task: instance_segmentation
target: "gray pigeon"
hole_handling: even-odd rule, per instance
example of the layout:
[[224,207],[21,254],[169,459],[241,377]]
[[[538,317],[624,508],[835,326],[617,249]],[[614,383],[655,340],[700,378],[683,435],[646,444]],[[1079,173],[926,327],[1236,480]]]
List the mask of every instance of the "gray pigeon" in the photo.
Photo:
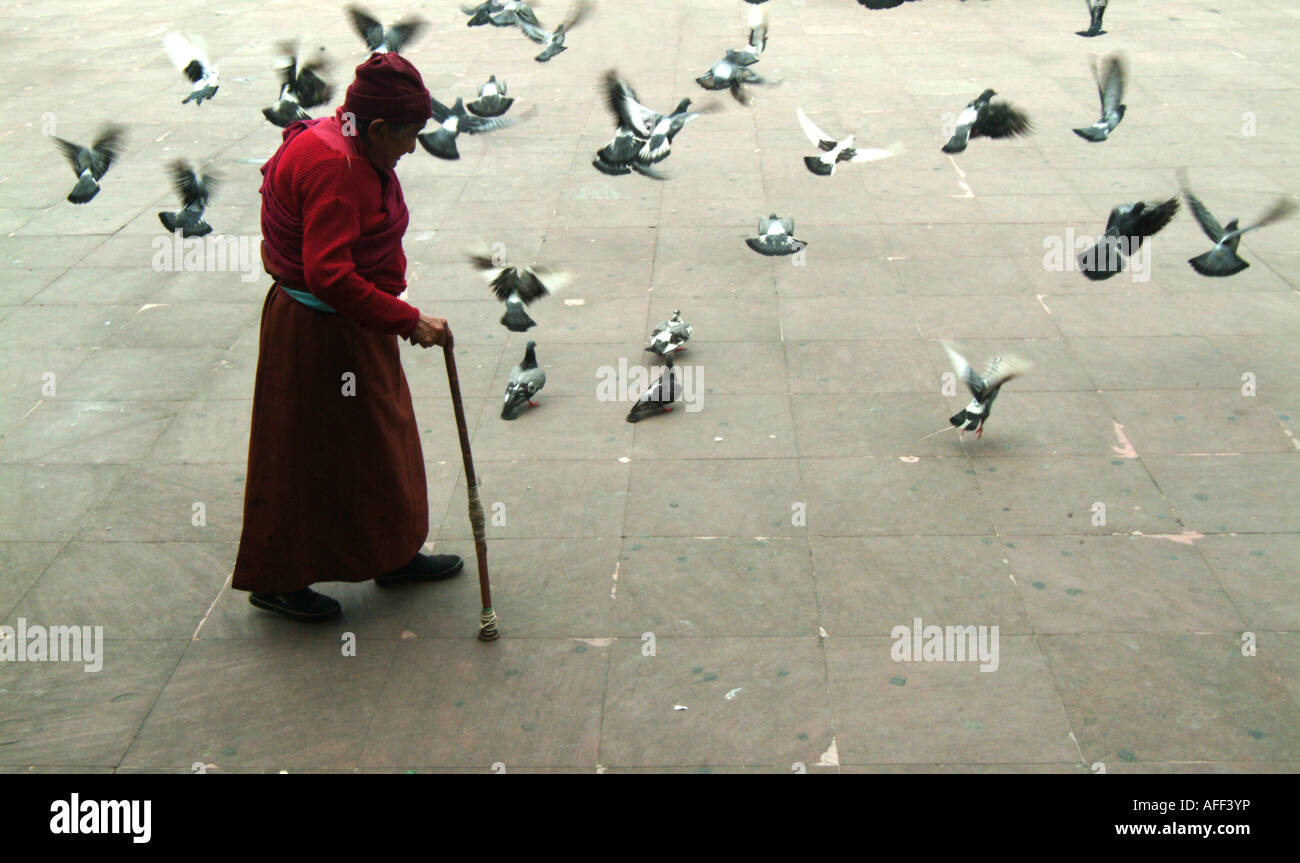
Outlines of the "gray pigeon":
[[1278,221],[1290,215],[1297,207],[1295,200],[1287,197],[1280,197],[1256,224],[1246,228],[1239,228],[1237,217],[1222,227],[1202,203],[1188,188],[1186,169],[1178,169],[1179,183],[1197,221],[1206,235],[1215,243],[1214,249],[1190,259],[1189,263],[1200,275],[1216,277],[1230,276],[1249,267],[1249,263],[1237,255],[1237,251],[1242,235],[1249,231]]
[[667,364],[663,372],[658,378],[639,398],[627,415],[627,422],[635,423],[648,416],[659,413],[671,411],[680,389],[671,353],[665,357]]
[[860,149],[853,147],[854,135],[849,135],[838,142],[811,122],[802,109],[797,107],[797,117],[804,133],[811,143],[823,151],[821,155],[804,157],[804,162],[809,171],[819,176],[828,176],[833,174],[836,166],[840,161],[863,162],[884,159],[903,151],[901,145],[896,144],[888,148],[878,148]]
[[738,63],[734,58],[735,52],[728,51],[727,56],[713,64],[705,74],[695,79],[700,86],[707,90],[729,90],[732,96],[743,105],[750,106],[751,100],[744,88],[746,84],[764,84],[768,81],[748,66]]
[[1091,65],[1094,79],[1097,83],[1101,104],[1101,117],[1097,122],[1087,127],[1072,129],[1076,134],[1089,141],[1098,142],[1106,140],[1111,132],[1118,126],[1124,115],[1126,107],[1122,102],[1127,72],[1123,57],[1117,53],[1101,59],[1100,66],[1094,57]]
[[507,87],[505,82],[499,82],[492,74],[487,81],[478,88],[478,99],[466,104],[467,111],[480,117],[496,117],[505,113],[513,103],[514,99],[507,97]]
[[1124,254],[1133,255],[1146,238],[1152,236],[1166,226],[1177,212],[1180,205],[1176,194],[1173,198],[1158,204],[1148,204],[1141,201],[1119,205],[1112,209],[1103,235],[1095,245],[1077,256],[1079,269],[1089,280],[1098,281],[1107,279],[1124,269]]
[[178,160],[172,164],[173,179],[182,201],[183,209],[173,212],[158,212],[159,219],[169,232],[180,230],[184,238],[204,236],[212,232],[212,228],[203,220],[204,211],[217,184],[215,177],[207,173],[199,175],[185,163]]
[[529,340],[523,360],[512,368],[506,388],[501,418],[505,420],[515,420],[526,405],[537,407],[536,403],[531,399],[544,387],[546,380],[546,372],[538,366],[535,354],[536,343]]
[[680,310],[675,310],[671,319],[660,323],[652,332],[647,345],[645,351],[657,354],[663,357],[685,349],[686,342],[690,339],[693,331],[692,326],[682,320]]
[[948,153],[964,152],[971,137],[1004,138],[1029,134],[1032,130],[1032,125],[1026,113],[1005,102],[991,102],[996,93],[993,89],[987,89],[965,107],[956,119],[956,130],[941,150]]
[[124,129],[117,125],[109,125],[102,130],[90,149],[55,136],[56,144],[71,164],[78,180],[66,199],[75,204],[83,204],[94,198],[100,189],[97,181],[103,177],[118,154],[123,141]]
[[520,266],[516,267],[506,266],[497,262],[490,254],[471,253],[466,256],[490,285],[496,298],[506,304],[506,310],[500,322],[513,332],[523,332],[536,325],[524,308],[539,299],[555,292],[567,285],[571,280],[568,274],[541,267]]
[[170,32],[165,35],[163,42],[165,50],[174,65],[185,75],[192,85],[192,92],[182,101],[182,105],[194,101],[197,107],[206,99],[211,100],[219,88],[219,74],[216,66],[210,63],[202,39],[197,37],[188,37],[176,32]]
[[548,31],[521,18],[519,22],[520,27],[528,38],[544,46],[542,51],[534,59],[538,62],[546,62],[558,54],[566,50],[565,35],[584,18],[590,8],[589,0],[581,0],[571,12],[568,18],[553,31]]
[[1001,386],[1010,380],[1021,375],[1029,368],[1028,364],[1018,360],[996,357],[991,360],[983,376],[974,372],[967,360],[945,343],[944,347],[947,352],[958,377],[966,383],[973,396],[972,402],[949,419],[950,424],[960,430],[977,431],[976,438],[982,437],[983,426],[990,414],[992,404],[999,394]]
[[440,125],[432,131],[422,133],[417,136],[420,143],[430,154],[442,159],[455,160],[460,158],[456,142],[459,133],[477,134],[504,128],[530,116],[535,111],[532,107],[524,114],[516,118],[474,116],[466,111],[463,100],[458,97],[453,106],[448,108],[436,99],[432,99],[433,119]]
[[605,76],[606,98],[619,126],[629,129],[646,142],[638,153],[637,160],[642,164],[653,164],[663,160],[670,154],[672,142],[675,136],[688,122],[706,111],[714,110],[710,107],[697,111],[688,111],[691,99],[683,98],[669,115],[663,115],[650,109],[641,103],[630,85],[619,76],[616,70],[610,70]]
[[326,67],[326,61],[321,57],[299,64],[296,43],[286,42],[280,45],[281,55],[277,58],[276,67],[279,71],[281,82],[280,97],[274,105],[262,110],[266,119],[276,126],[283,128],[294,122],[311,119],[304,109],[318,106],[329,101],[333,94],[333,87],[322,79],[316,72]]
[[759,218],[758,236],[746,239],[746,244],[755,251],[768,256],[781,256],[793,254],[806,248],[807,243],[793,237],[794,225],[793,220],[779,218],[775,213],[766,218]]
[[1102,20],[1109,0],[1085,0],[1090,16],[1090,25],[1087,31],[1077,31],[1077,35],[1085,37],[1094,37],[1106,33],[1102,28]]
[[425,22],[418,17],[412,16],[397,22],[386,29],[382,23],[357,5],[353,4],[346,8],[354,29],[364,42],[371,53],[400,53],[405,46],[425,28]]

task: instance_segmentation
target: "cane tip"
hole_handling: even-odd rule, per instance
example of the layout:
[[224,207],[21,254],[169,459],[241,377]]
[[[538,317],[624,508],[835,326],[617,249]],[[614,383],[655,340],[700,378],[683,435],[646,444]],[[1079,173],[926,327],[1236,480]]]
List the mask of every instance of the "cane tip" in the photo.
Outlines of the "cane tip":
[[499,637],[499,632],[495,624],[487,627],[481,627],[478,632],[478,639],[482,641],[496,641]]

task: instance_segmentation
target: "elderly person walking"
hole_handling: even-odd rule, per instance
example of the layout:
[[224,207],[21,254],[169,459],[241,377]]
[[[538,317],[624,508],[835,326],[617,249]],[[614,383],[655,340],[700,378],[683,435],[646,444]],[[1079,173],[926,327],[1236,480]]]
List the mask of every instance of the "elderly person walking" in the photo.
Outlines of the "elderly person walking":
[[406,580],[436,580],[456,575],[464,566],[459,555],[421,555],[428,528],[426,474],[410,392],[399,358],[397,335],[421,346],[453,345],[447,320],[426,315],[397,297],[406,288],[402,239],[410,218],[394,168],[403,154],[414,152],[417,134],[432,115],[431,98],[416,68],[399,54],[375,54],[359,66],[344,103],[333,116],[294,123],[285,130],[281,147],[262,169],[262,262],[274,281],[262,310],[242,531],[232,587],[251,592],[251,604],[299,620],[320,620],[340,613],[339,602],[310,589],[317,581],[376,581],[380,586]]

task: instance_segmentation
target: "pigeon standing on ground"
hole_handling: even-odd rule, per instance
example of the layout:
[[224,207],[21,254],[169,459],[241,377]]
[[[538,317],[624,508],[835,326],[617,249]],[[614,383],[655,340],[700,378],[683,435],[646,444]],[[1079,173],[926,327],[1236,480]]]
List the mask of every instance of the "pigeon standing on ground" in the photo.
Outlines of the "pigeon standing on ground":
[[652,332],[647,345],[645,351],[657,354],[663,357],[685,349],[686,343],[691,337],[693,330],[692,326],[682,320],[680,310],[674,310],[672,318],[659,324]]
[[672,140],[685,124],[706,111],[714,110],[710,107],[697,111],[688,111],[691,99],[683,98],[669,115],[662,115],[641,104],[631,86],[621,78],[614,69],[606,73],[605,81],[607,101],[619,125],[629,129],[645,141],[636,158],[639,162],[646,165],[660,162],[670,154]]
[[993,89],[987,89],[976,99],[969,103],[957,117],[955,131],[942,149],[946,153],[956,153],[964,151],[970,137],[1004,138],[1029,134],[1032,130],[1032,125],[1027,115],[1021,110],[1005,102],[991,102],[996,93]]
[[569,281],[569,275],[543,267],[511,267],[497,263],[490,254],[472,253],[467,256],[475,268],[479,270],[492,287],[495,297],[506,304],[506,310],[500,322],[513,332],[523,332],[536,325],[525,310],[525,306],[564,287]]
[[851,134],[838,142],[811,122],[801,108],[797,108],[797,117],[804,133],[813,145],[819,147],[823,152],[821,156],[804,156],[804,163],[811,172],[820,176],[828,176],[833,174],[837,163],[846,161],[864,162],[882,159],[895,155],[902,150],[900,144],[887,148],[858,149],[853,146],[855,136]]
[[997,397],[1002,385],[1025,372],[1029,368],[1025,362],[1007,358],[994,357],[982,377],[973,370],[967,360],[945,343],[945,347],[957,376],[965,382],[973,395],[973,400],[963,409],[949,419],[950,424],[960,430],[977,431],[976,438],[982,437],[983,426],[991,412],[991,405]]
[[1186,170],[1181,168],[1178,172],[1179,183],[1197,221],[1206,235],[1215,242],[1214,248],[1187,261],[1200,275],[1216,277],[1230,276],[1249,267],[1249,263],[1236,253],[1243,233],[1281,220],[1289,215],[1298,207],[1294,199],[1282,197],[1252,226],[1245,228],[1240,228],[1236,217],[1222,227],[1188,187]]
[[627,422],[635,423],[648,416],[672,410],[672,403],[676,400],[679,390],[672,355],[670,354],[665,357],[667,364],[661,375],[640,397],[632,407],[627,416]]
[[512,368],[506,388],[501,418],[505,420],[515,420],[526,405],[536,407],[533,397],[544,387],[546,380],[546,372],[538,366],[535,354],[536,342],[528,341],[523,360]]
[[100,189],[97,181],[103,177],[118,154],[123,141],[124,130],[121,126],[111,125],[101,131],[90,149],[55,136],[56,144],[71,164],[78,180],[66,199],[75,204],[83,204],[94,198]]
[[312,119],[304,109],[324,104],[332,98],[333,87],[316,74],[327,66],[326,61],[321,56],[299,65],[296,44],[288,42],[280,45],[281,54],[276,64],[282,82],[278,101],[272,107],[262,109],[266,119],[276,126],[283,128],[296,121]]
[[206,99],[211,100],[219,88],[219,75],[217,67],[209,61],[202,38],[196,37],[187,37],[177,32],[170,32],[165,35],[163,42],[165,50],[174,66],[184,74],[192,84],[192,92],[181,102],[183,104],[193,101],[198,106]]
[[775,213],[766,218],[759,218],[758,236],[746,239],[746,244],[755,251],[768,256],[781,256],[793,254],[806,248],[807,243],[793,237],[794,225],[793,220],[780,218]]
[[626,175],[634,170],[644,175],[660,181],[666,179],[663,174],[651,167],[641,164],[638,160],[638,156],[646,143],[645,139],[639,137],[630,129],[619,127],[613,140],[606,146],[598,150],[592,164],[601,172],[610,175]]
[[534,59],[538,62],[547,62],[553,57],[567,49],[565,45],[565,36],[571,30],[584,18],[590,8],[589,0],[581,0],[571,12],[568,18],[552,32],[521,19],[519,25],[528,38],[544,46],[542,51]]
[[1090,16],[1090,25],[1088,30],[1084,31],[1077,31],[1077,35],[1085,37],[1093,37],[1104,34],[1106,31],[1102,30],[1102,21],[1107,5],[1108,0],[1085,0]]
[[207,173],[198,174],[185,163],[178,160],[172,164],[173,179],[183,204],[183,209],[172,212],[159,212],[158,216],[164,227],[170,232],[180,229],[184,238],[205,236],[213,231],[212,227],[204,221],[203,216],[211,195],[217,184],[215,177]]
[[478,90],[478,99],[466,104],[466,108],[472,113],[480,117],[496,117],[505,113],[513,103],[514,99],[506,96],[507,88],[505,82],[499,82],[492,74],[488,81],[481,85]]
[[1126,63],[1121,55],[1113,54],[1102,59],[1099,64],[1094,57],[1092,64],[1092,73],[1097,85],[1101,103],[1101,117],[1097,122],[1087,127],[1073,129],[1076,135],[1093,142],[1105,141],[1110,133],[1118,126],[1124,115],[1127,106],[1122,103],[1127,74]]
[[1104,234],[1095,245],[1077,256],[1079,270],[1090,280],[1098,281],[1107,279],[1124,269],[1124,255],[1134,255],[1144,240],[1165,227],[1179,210],[1179,199],[1176,195],[1162,203],[1150,204],[1141,201],[1119,205],[1111,210]]
[[460,158],[456,142],[459,133],[477,134],[505,128],[530,115],[532,109],[517,119],[501,117],[480,117],[467,113],[462,98],[458,98],[453,106],[448,108],[436,99],[432,99],[433,119],[440,125],[429,132],[420,133],[417,137],[422,146],[432,155],[442,159],[455,160]]
[[400,53],[404,47],[424,29],[426,23],[417,16],[406,17],[386,29],[380,21],[353,3],[346,8],[354,29],[364,42],[371,53]]

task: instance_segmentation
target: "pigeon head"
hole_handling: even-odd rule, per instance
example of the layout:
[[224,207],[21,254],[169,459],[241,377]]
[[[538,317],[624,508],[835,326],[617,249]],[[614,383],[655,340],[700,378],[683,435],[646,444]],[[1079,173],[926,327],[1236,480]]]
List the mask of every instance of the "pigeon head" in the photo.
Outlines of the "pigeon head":
[[981,93],[979,99],[983,101],[989,101],[993,96],[997,95],[995,90],[991,89],[987,89]]
[[691,98],[683,98],[678,104],[672,113],[677,114],[685,113],[688,109],[691,103]]

